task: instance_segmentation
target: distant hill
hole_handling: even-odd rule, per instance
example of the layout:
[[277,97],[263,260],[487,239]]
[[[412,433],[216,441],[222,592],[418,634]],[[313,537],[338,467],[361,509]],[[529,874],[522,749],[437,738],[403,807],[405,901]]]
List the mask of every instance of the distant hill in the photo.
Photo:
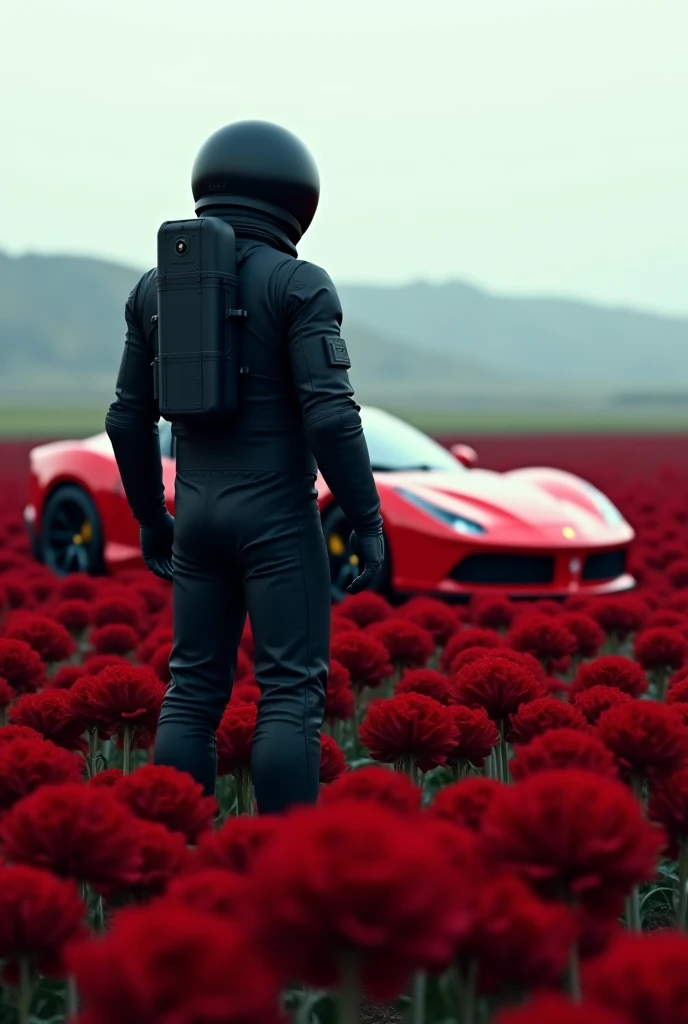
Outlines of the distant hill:
[[515,380],[575,385],[596,383],[608,390],[635,388],[688,386],[688,319],[663,316],[626,308],[611,308],[565,299],[517,298],[499,296],[457,281],[439,285],[417,283],[401,286],[343,285],[340,290],[345,311],[361,325],[388,332],[427,351],[461,359],[478,358],[482,365]]
[[[600,394],[674,391],[688,387],[688,321],[628,310],[604,308],[566,300],[501,298],[457,282],[444,285],[414,284],[396,287],[344,285],[340,288],[345,314],[343,331],[353,359],[352,379],[362,402],[430,408],[455,404],[557,402],[559,395]],[[17,258],[0,253],[0,398],[26,396],[100,401],[112,393],[124,336],[123,305],[141,270],[90,258],[29,255]]]

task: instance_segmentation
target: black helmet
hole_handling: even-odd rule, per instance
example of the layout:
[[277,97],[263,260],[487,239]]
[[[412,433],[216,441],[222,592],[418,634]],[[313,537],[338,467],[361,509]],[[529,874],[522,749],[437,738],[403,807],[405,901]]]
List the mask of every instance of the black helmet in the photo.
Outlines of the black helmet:
[[213,207],[237,206],[260,210],[278,216],[291,240],[296,242],[310,225],[318,204],[320,187],[318,169],[310,152],[294,134],[275,124],[263,121],[243,121],[227,125],[210,136],[200,149],[192,168],[192,187],[197,215]]

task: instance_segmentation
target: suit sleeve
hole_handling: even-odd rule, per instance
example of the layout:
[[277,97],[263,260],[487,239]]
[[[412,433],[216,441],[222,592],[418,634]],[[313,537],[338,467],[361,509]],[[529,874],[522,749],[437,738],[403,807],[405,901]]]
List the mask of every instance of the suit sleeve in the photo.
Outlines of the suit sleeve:
[[111,441],[126,496],[134,517],[143,525],[155,524],[166,510],[158,426],[160,415],[154,393],[152,361],[153,356],[144,327],[142,311],[145,289],[151,286],[151,274],[146,274],[139,282],[130,295],[125,306],[126,333],[124,349],[116,385],[116,398],[110,407],[105,420],[106,431]]
[[325,271],[311,264],[300,262],[289,280],[287,300],[288,343],[291,372],[300,402],[307,441],[325,481],[354,529],[360,533],[380,533],[382,529],[379,498],[373,476],[368,449],[348,373],[350,363],[345,343],[340,334],[342,310],[335,286]]

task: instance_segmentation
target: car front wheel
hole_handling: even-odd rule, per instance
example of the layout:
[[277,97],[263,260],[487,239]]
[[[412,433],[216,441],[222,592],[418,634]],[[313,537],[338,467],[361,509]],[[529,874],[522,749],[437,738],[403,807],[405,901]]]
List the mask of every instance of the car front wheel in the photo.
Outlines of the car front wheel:
[[41,523],[39,549],[42,561],[58,575],[64,576],[74,572],[83,572],[95,575],[104,572],[103,557],[103,538],[101,522],[95,504],[88,494],[78,485],[69,484],[59,487],[49,495],[44,507]]

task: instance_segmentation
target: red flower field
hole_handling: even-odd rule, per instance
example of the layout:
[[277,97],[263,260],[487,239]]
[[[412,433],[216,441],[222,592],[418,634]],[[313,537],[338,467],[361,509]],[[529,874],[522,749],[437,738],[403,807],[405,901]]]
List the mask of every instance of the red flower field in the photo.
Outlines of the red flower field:
[[618,505],[638,533],[631,564],[639,585],[629,596],[528,606],[485,591],[460,608],[422,597],[393,608],[382,595],[364,593],[332,610],[332,665],[322,743],[320,804],[275,818],[257,816],[251,778],[251,747],[260,705],[249,623],[242,639],[235,688],[218,732],[219,778],[216,802],[185,774],[150,764],[157,717],[170,677],[170,589],[143,570],[115,578],[55,577],[31,559],[21,520],[27,445],[0,447],[0,1017],[22,1023],[73,1018],[80,1024],[278,1024],[288,1017],[311,1024],[356,1024],[366,998],[390,1004],[407,999],[414,1024],[688,1024],[688,437],[467,438],[490,468],[552,463],[590,479]]

